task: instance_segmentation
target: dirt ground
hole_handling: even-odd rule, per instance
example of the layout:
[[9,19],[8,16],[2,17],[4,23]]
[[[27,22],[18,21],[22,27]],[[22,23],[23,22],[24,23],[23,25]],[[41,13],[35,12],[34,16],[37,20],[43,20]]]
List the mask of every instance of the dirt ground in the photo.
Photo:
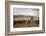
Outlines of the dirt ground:
[[24,24],[16,24],[15,23],[14,28],[18,28],[21,27],[19,28],[24,27],[38,27],[39,25],[39,24],[32,22],[33,23],[28,24],[30,23]]

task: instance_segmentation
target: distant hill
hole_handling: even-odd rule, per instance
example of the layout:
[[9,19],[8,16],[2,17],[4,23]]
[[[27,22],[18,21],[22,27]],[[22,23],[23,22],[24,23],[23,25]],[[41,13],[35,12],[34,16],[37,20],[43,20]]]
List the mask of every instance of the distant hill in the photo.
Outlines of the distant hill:
[[15,17],[34,17],[39,18],[39,17],[27,15],[12,15]]

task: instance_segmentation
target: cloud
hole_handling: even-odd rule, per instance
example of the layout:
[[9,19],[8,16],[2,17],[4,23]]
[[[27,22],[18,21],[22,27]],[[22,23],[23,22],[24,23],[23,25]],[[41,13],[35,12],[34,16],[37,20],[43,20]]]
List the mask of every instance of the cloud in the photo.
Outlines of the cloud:
[[35,9],[27,8],[17,8],[13,9],[13,15],[26,15],[37,16],[38,18],[39,14],[39,9]]

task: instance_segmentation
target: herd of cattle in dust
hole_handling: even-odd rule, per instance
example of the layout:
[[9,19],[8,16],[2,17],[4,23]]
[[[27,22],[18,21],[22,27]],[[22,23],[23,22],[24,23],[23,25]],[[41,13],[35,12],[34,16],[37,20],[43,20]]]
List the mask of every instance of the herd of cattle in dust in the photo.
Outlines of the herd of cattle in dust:
[[39,17],[31,16],[13,16],[14,20],[13,19],[14,24],[13,22],[14,27],[35,27],[39,26]]

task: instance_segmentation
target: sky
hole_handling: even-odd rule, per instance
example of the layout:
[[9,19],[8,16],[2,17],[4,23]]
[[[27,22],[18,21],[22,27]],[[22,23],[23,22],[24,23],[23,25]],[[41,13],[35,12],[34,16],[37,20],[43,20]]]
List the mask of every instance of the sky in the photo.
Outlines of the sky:
[[31,8],[13,8],[13,15],[26,15],[27,17],[27,15],[39,17],[39,9]]

